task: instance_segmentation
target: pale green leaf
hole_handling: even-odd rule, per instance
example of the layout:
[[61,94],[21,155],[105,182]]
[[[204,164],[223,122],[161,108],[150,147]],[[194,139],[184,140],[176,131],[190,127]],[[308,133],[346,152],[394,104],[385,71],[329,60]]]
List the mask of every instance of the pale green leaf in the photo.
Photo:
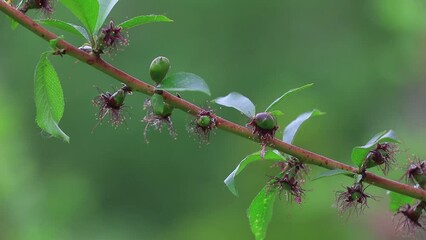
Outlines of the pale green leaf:
[[338,175],[342,175],[342,174],[346,175],[350,175],[351,176],[356,175],[353,173],[345,170],[339,169],[335,169],[331,170],[328,170],[323,172],[319,174],[310,180],[312,181],[317,180],[321,178],[334,176]]
[[35,101],[37,113],[36,117],[36,121],[39,127],[52,136],[63,139],[64,141],[69,142],[69,137],[60,129],[58,125],[63,115],[64,109],[64,100],[62,88],[57,73],[47,57],[51,52],[46,52],[41,55],[40,60],[36,67],[35,74]]
[[251,100],[244,96],[236,92],[231,92],[231,93],[224,97],[220,97],[213,100],[212,101],[220,105],[233,108],[239,111],[245,115],[250,118],[253,118],[255,115],[255,106],[251,101]]
[[287,126],[284,130],[283,137],[283,141],[290,144],[292,143],[297,132],[301,125],[307,120],[312,117],[317,116],[323,115],[326,114],[316,109],[312,110],[314,111],[304,113],[300,115],[294,120],[289,124]]
[[40,19],[42,20],[37,20],[35,21],[39,23],[46,26],[51,26],[65,31],[76,35],[83,38],[89,42],[90,42],[90,37],[86,29],[81,26],[75,25],[70,23],[55,19]]
[[224,181],[224,182],[230,191],[236,196],[238,196],[238,192],[235,185],[235,178],[240,172],[244,170],[247,165],[256,161],[264,160],[279,161],[284,161],[285,159],[278,151],[274,151],[270,150],[265,152],[265,156],[262,160],[261,152],[260,151],[249,155],[245,157],[231,173]]
[[278,98],[267,107],[265,111],[266,112],[274,110],[275,107],[283,100],[287,97],[294,93],[298,92],[313,85],[313,83],[309,84],[302,86],[298,88],[292,89],[288,91]]
[[118,25],[124,29],[128,29],[141,25],[149,23],[162,22],[172,22],[174,21],[170,19],[165,16],[161,15],[145,15],[141,16],[138,16],[130,19]]
[[95,35],[97,33],[104,23],[109,14],[114,7],[118,0],[98,0],[99,4],[99,12],[96,24],[94,31]]

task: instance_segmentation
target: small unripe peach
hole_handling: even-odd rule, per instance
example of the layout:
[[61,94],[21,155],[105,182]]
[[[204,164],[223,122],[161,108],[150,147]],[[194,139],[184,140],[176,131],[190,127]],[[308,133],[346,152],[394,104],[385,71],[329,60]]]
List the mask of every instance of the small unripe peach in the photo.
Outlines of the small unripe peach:
[[260,128],[264,130],[271,130],[275,128],[277,124],[277,121],[275,117],[269,113],[267,112],[263,112],[255,115],[254,120],[256,125]]
[[158,84],[160,84],[167,74],[170,68],[170,62],[168,58],[161,56],[159,56],[152,61],[150,67],[150,73],[151,79],[157,83]]
[[211,122],[211,117],[206,115],[202,116],[200,116],[197,120],[197,124],[201,127],[205,128],[209,126]]

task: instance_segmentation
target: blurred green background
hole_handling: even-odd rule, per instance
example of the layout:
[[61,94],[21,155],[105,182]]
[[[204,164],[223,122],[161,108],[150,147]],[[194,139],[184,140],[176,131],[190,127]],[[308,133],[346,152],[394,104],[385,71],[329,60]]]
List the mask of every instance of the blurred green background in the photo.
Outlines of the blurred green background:
[[[90,104],[97,93],[94,85],[107,90],[121,85],[115,80],[69,57],[52,59],[63,84],[66,106],[61,128],[72,137],[70,144],[46,137],[35,124],[35,109],[33,101],[33,71],[41,52],[49,49],[49,45],[22,27],[12,32],[6,16],[0,15],[0,184],[0,239],[24,240],[67,239],[253,239],[246,216],[247,207],[273,171],[267,162],[254,164],[236,179],[241,195],[236,199],[226,188],[222,181],[246,155],[259,149],[259,145],[219,130],[213,135],[209,145],[202,146],[185,130],[192,118],[178,110],[172,117],[179,136],[175,142],[165,133],[149,132],[150,145],[144,142],[142,118],[146,113],[141,109],[146,96],[138,94],[129,97],[127,103],[131,117],[125,126],[114,129],[105,123],[93,131],[97,109]],[[426,2],[419,0],[303,1],[181,0],[161,0],[149,1],[128,0],[118,2],[110,17],[117,22],[142,14],[164,14],[176,21],[171,24],[152,24],[129,30],[130,45],[106,59],[136,77],[148,80],[148,67],[151,60],[158,55],[168,56],[172,63],[172,72],[187,71],[201,75],[209,84],[214,98],[236,90],[251,98],[261,109],[281,94],[289,89],[313,82],[315,86],[291,98],[281,106],[285,114],[279,121],[282,127],[301,113],[317,108],[328,113],[308,122],[299,132],[295,144],[349,164],[351,148],[364,143],[377,132],[393,128],[405,142],[399,161],[403,165],[407,163],[405,151],[425,157],[426,111],[425,53],[426,49]],[[388,198],[384,190],[371,186],[367,192],[378,197],[378,201],[369,203],[370,208],[359,216],[339,216],[334,206],[335,192],[352,183],[350,178],[336,177],[305,184],[306,195],[301,206],[277,200],[267,239],[400,239],[393,231],[392,215],[387,210]],[[234,111],[211,105],[203,94],[186,93],[182,96],[203,106],[213,107],[220,114],[242,125],[246,120]],[[79,23],[62,5],[57,4],[55,18]],[[83,44],[79,39],[66,33],[65,39],[77,45]],[[402,175],[402,167],[390,177],[397,179]],[[311,176],[323,170],[313,166]],[[38,18],[42,14],[29,14]]]

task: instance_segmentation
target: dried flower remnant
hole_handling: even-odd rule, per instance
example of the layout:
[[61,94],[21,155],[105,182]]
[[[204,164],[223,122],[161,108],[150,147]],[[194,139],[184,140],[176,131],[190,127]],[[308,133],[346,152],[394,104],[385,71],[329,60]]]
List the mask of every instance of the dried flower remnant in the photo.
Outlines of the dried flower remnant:
[[365,188],[363,188],[362,182],[359,182],[350,187],[347,187],[346,191],[341,191],[337,192],[336,203],[336,205],[340,213],[342,214],[348,210],[352,212],[354,210],[357,214],[361,212],[366,208],[364,207],[368,207],[367,202],[369,198],[376,200],[372,196],[365,193]]
[[285,173],[282,177],[278,177],[278,176],[273,177],[269,183],[269,188],[272,189],[278,189],[280,196],[282,192],[285,192],[286,199],[287,201],[291,201],[291,197],[299,204],[300,204],[302,200],[302,196],[304,195],[304,189],[301,188],[300,183],[291,173]]
[[97,53],[103,53],[106,49],[106,51],[113,50],[117,49],[119,45],[128,45],[128,41],[123,35],[123,29],[124,28],[115,26],[113,21],[110,21],[110,22],[106,27],[102,28],[101,33],[99,38],[100,40],[100,45],[96,50]]
[[28,10],[33,9],[38,9],[42,11],[46,16],[48,16],[52,15],[54,10],[52,0],[26,0],[19,8],[20,11],[25,14]]
[[273,163],[273,167],[277,167],[280,169],[280,173],[291,172],[298,179],[302,182],[304,182],[304,177],[308,176],[309,168],[307,165],[302,162],[297,158],[292,156],[289,156],[286,161],[280,161],[274,164]]
[[211,131],[216,128],[217,121],[215,117],[213,115],[211,111],[207,110],[202,110],[196,117],[189,125],[188,127],[188,131],[195,134],[204,143],[208,144]]
[[108,114],[110,114],[110,118],[109,122],[115,127],[117,127],[122,124],[125,119],[122,112],[124,105],[124,101],[127,95],[132,93],[131,88],[125,85],[113,93],[100,91],[100,95],[94,99],[92,101],[94,105],[100,108],[98,115],[97,113],[97,119],[99,120],[99,124]]
[[390,143],[377,143],[376,148],[370,151],[366,158],[367,164],[368,169],[369,167],[380,166],[380,167],[385,175],[388,173],[392,165],[396,164],[395,155],[398,151],[398,147],[396,144]]
[[247,125],[252,131],[253,134],[258,136],[260,141],[260,144],[262,148],[261,150],[261,154],[262,158],[264,157],[266,150],[267,145],[273,140],[275,134],[279,127],[277,125],[277,121],[275,117],[271,114],[267,112],[263,112],[255,115],[255,116]]
[[148,131],[151,126],[156,131],[162,132],[163,126],[167,126],[168,129],[171,136],[175,139],[177,138],[177,134],[173,126],[171,116],[174,108],[168,104],[164,102],[162,96],[159,94],[154,94],[151,98],[146,100],[144,105],[144,109],[147,110],[147,115],[141,120],[147,124],[144,130],[144,136],[147,143],[149,143],[147,136]]
[[424,211],[426,206],[426,202],[421,201],[417,204],[412,206],[409,204],[407,204],[399,208],[399,209],[395,215],[395,217],[398,221],[397,225],[397,229],[407,234],[408,235],[414,235],[418,229],[424,229],[423,225],[425,220],[423,215],[423,211]]
[[409,182],[415,184],[419,184],[422,188],[426,187],[426,161],[420,161],[416,163],[411,163],[408,169],[405,174],[405,175],[407,182]]

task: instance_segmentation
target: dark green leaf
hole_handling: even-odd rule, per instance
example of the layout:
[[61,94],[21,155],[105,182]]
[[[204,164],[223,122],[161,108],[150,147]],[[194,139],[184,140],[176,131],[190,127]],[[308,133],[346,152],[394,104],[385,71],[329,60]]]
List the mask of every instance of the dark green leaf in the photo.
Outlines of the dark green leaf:
[[298,88],[292,89],[288,91],[278,98],[267,107],[265,111],[266,112],[274,110],[274,106],[275,108],[277,104],[278,104],[288,96],[292,94],[300,91],[313,85],[313,83],[309,84],[302,86]]
[[[238,196],[238,192],[235,185],[235,177],[249,164],[256,161],[262,160],[261,153],[260,151],[246,156],[224,181],[224,182],[230,191],[236,196]],[[264,160],[280,161],[284,161],[285,159],[279,152],[270,150],[265,152]]]
[[332,169],[334,170],[329,170],[321,173],[313,178],[311,181],[317,180],[321,178],[334,176],[339,175],[345,174],[346,175],[352,175],[350,176],[356,175],[353,173],[345,170],[337,169]]
[[46,132],[57,138],[62,138],[64,141],[69,142],[69,137],[60,129],[58,125],[63,115],[64,109],[64,100],[62,88],[56,72],[54,68],[48,59],[50,52],[46,52],[41,55],[40,60],[36,67],[35,74],[35,101],[37,113],[36,120],[38,126]]
[[65,22],[60,20],[54,19],[43,19],[41,20],[37,20],[35,21],[39,23],[46,26],[51,26],[79,36],[85,39],[90,43],[90,39],[89,35],[86,30],[86,29],[80,26]]
[[361,166],[370,151],[375,148],[375,146],[379,143],[384,142],[388,142],[399,143],[399,141],[395,134],[396,133],[392,130],[388,130],[390,131],[384,131],[375,135],[366,145],[353,148],[353,150],[351,156],[352,161],[359,167]]
[[107,17],[115,5],[118,1],[119,0],[98,0],[99,4],[99,12],[96,24],[94,31],[95,35],[97,33],[104,23]]
[[390,209],[392,212],[396,212],[400,209],[399,208],[407,204],[413,205],[415,202],[417,200],[411,197],[394,192],[389,192],[390,198]]
[[231,107],[239,111],[245,115],[250,118],[253,118],[255,115],[255,105],[246,97],[236,92],[231,92],[231,93],[224,97],[220,97],[213,100],[212,101],[220,105],[226,106],[227,107]]
[[96,34],[95,30],[98,17],[99,13],[99,5],[98,0],[61,0],[62,4],[66,6],[83,24],[89,33],[90,37]]
[[326,114],[318,110],[314,109],[313,111],[304,113],[300,115],[285,128],[283,136],[283,141],[290,144],[292,143],[297,132],[300,126],[307,120],[312,117],[317,116],[323,115]]
[[170,19],[165,16],[161,15],[146,15],[142,16],[138,16],[128,20],[118,25],[124,29],[128,29],[141,25],[149,23],[162,22],[172,22],[174,21]]
[[206,94],[210,95],[210,91],[208,86],[204,80],[200,77],[194,74],[190,73],[180,72],[182,73],[177,73],[170,76],[164,79],[158,87],[158,89],[169,91],[196,91],[206,93]]
[[266,185],[258,194],[252,201],[248,210],[248,216],[251,230],[254,235],[256,240],[261,240],[265,239],[268,226],[270,221],[272,217],[274,204],[276,196],[274,189],[270,189],[269,185]]

